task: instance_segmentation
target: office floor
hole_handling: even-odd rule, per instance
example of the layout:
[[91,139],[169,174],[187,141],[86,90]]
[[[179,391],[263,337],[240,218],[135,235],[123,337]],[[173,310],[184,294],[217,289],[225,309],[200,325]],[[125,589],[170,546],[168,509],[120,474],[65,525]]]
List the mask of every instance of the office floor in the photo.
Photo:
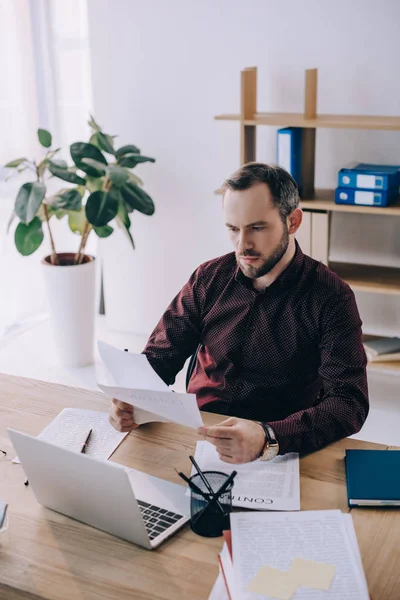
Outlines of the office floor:
[[[87,389],[98,390],[96,382],[96,372],[102,364],[96,349],[94,364],[80,369],[65,369],[59,363],[48,317],[44,315],[39,315],[28,322],[0,338],[0,372]],[[370,370],[368,374],[371,409],[368,418],[361,431],[353,437],[359,439],[392,445],[400,445],[400,374],[395,371],[380,371]],[[141,352],[146,342],[146,337],[125,333],[108,331],[106,318],[99,316],[96,323],[96,338],[121,348],[127,348],[134,352]],[[173,388],[177,391],[185,391],[185,368],[178,376]]]

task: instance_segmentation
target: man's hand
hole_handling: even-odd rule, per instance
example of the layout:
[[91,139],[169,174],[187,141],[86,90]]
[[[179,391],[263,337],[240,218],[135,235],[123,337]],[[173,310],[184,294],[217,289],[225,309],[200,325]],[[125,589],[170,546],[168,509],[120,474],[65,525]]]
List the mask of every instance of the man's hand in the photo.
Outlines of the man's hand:
[[228,463],[239,464],[253,461],[259,457],[265,442],[265,433],[261,425],[249,420],[241,419],[234,417],[230,417],[217,425],[208,427],[204,426],[198,429],[198,433],[204,436],[205,439],[216,446],[220,459]]
[[109,420],[112,425],[116,429],[121,432],[129,432],[134,429],[140,426],[134,422],[134,410],[132,405],[123,402],[114,398],[111,403],[110,407],[110,411]]

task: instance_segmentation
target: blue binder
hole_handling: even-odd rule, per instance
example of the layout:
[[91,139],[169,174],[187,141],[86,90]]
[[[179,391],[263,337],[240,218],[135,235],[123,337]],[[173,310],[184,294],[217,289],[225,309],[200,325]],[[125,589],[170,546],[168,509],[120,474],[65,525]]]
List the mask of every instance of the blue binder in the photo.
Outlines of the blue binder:
[[346,450],[345,461],[348,501],[348,506],[400,506],[400,451],[392,450]]
[[399,192],[397,187],[389,190],[378,191],[376,190],[363,190],[340,187],[335,190],[335,203],[338,204],[384,207],[396,202]]
[[277,164],[287,170],[295,180],[298,186],[301,195],[302,190],[302,183],[301,172],[302,158],[301,154],[302,146],[302,128],[295,127],[281,128],[277,132]]
[[338,176],[338,187],[342,187],[362,189],[387,190],[400,185],[400,166],[379,165],[364,163],[355,163],[350,167],[339,169]]

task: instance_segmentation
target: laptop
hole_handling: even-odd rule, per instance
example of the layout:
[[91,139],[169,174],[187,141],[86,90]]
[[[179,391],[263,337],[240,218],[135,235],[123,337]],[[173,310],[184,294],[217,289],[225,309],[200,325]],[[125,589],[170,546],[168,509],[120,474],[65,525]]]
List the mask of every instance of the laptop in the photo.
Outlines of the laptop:
[[187,488],[108,461],[103,461],[53,445],[40,439],[8,428],[9,435],[37,501],[45,507],[150,550],[156,548],[190,520],[190,498],[185,494]]

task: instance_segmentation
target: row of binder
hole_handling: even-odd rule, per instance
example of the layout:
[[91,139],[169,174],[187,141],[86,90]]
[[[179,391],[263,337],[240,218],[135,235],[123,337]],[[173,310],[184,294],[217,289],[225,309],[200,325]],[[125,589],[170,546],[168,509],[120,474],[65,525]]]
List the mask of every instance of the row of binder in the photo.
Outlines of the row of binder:
[[[335,203],[368,206],[376,206],[385,207],[397,201],[400,189],[400,166],[382,165],[355,162],[339,170],[338,175],[338,186],[335,192]],[[280,128],[277,133],[277,163],[288,171],[296,181],[301,196],[302,192],[302,155],[303,129],[298,127]]]

